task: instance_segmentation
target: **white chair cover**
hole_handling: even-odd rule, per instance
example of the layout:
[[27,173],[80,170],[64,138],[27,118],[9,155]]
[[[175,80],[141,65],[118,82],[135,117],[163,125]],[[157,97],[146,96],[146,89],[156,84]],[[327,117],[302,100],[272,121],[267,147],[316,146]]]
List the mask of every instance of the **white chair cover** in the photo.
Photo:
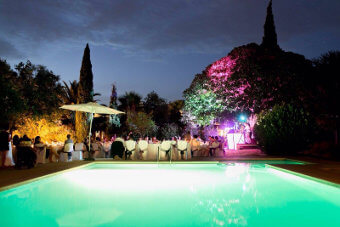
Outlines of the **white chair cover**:
[[8,150],[5,158],[5,162],[4,165],[7,166],[14,166],[15,164],[13,160],[12,150],[12,146],[10,141],[9,144],[9,150]]
[[84,143],[76,143],[75,146],[74,150],[77,151],[82,151],[84,148]]
[[81,151],[74,151],[72,154],[72,160],[83,160],[83,152]]
[[191,156],[188,142],[184,140],[180,140],[178,141],[177,142],[177,149],[179,153],[179,154],[181,158],[181,151],[185,152],[184,153],[183,157],[186,159],[187,157],[188,159],[192,157]]
[[[160,144],[159,149],[159,160],[167,158],[166,157],[166,151],[172,152],[171,151],[171,141],[164,141]],[[169,155],[171,155],[170,152]]]
[[146,160],[147,159],[148,151],[148,142],[145,140],[140,140],[138,143],[138,145],[139,151],[143,151],[142,152],[141,156],[140,156],[142,160]]
[[131,140],[127,140],[126,142],[125,140],[125,146],[127,151],[125,152],[132,152],[131,156],[130,156],[132,160],[133,160],[137,159],[135,150],[136,148],[136,141]]
[[42,147],[37,147],[35,148],[37,157],[37,163],[42,163],[42,164],[46,163],[46,146]]
[[[68,162],[68,154],[63,152],[61,154],[60,152],[59,158],[59,162]],[[71,159],[70,162],[72,159],[71,157]]]

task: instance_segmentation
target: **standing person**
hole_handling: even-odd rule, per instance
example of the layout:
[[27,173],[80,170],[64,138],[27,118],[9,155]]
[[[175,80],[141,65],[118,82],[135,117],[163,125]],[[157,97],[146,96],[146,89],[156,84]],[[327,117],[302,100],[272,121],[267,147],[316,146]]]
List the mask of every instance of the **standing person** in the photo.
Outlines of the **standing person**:
[[73,146],[74,144],[70,134],[67,135],[67,140],[65,140],[64,145],[64,151],[62,152],[67,153],[68,157],[68,161],[71,161],[72,155],[73,150],[74,152]]
[[0,144],[1,160],[1,168],[4,168],[5,166],[6,157],[7,153],[9,150],[10,135],[9,134],[7,131],[1,131],[0,134]]

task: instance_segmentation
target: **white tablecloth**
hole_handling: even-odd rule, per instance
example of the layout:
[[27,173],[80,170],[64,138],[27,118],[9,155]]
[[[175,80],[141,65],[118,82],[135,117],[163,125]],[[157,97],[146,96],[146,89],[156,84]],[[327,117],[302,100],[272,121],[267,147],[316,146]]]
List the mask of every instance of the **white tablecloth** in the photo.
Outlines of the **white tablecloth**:
[[[153,161],[157,161],[158,149],[160,145],[161,144],[149,144],[148,147],[147,151],[144,151],[143,155],[142,153],[143,160]],[[172,145],[171,148],[172,156],[172,160],[180,160],[181,158],[180,150],[179,152],[176,147]],[[160,160],[168,160],[170,159],[166,156],[166,152],[164,151],[160,151]],[[135,154],[133,154],[131,158],[134,160],[136,160],[138,159],[140,150],[139,151],[138,144],[136,150]],[[188,145],[188,159],[192,158],[191,157],[190,145]],[[183,158],[185,159],[186,155],[184,152]]]

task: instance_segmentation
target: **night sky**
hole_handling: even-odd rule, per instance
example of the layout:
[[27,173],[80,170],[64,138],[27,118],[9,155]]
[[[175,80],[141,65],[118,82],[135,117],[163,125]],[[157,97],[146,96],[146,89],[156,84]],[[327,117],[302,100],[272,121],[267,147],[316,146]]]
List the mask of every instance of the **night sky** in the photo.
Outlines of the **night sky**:
[[[32,1],[0,0],[0,57],[6,59],[13,66],[19,62],[29,59],[32,63],[45,65],[65,81],[78,79],[83,51],[87,42],[90,46],[94,77],[94,91],[103,94],[100,98],[102,103],[108,103],[112,83],[116,84],[119,94],[129,91],[135,91],[144,96],[153,90],[169,101],[182,98],[182,93],[190,84],[195,74],[201,72],[206,66],[224,56],[234,47],[252,42],[261,43],[263,34],[263,28],[268,0],[154,0],[144,1],[140,0],[62,1]],[[284,50],[296,52],[304,55],[308,58],[314,58],[327,51],[340,49],[340,0],[273,0],[273,10],[279,44]]]

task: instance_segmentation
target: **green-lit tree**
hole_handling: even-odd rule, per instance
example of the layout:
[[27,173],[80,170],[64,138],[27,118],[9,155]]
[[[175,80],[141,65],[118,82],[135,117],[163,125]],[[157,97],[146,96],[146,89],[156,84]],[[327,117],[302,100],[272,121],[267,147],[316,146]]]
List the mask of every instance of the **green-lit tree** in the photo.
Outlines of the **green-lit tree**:
[[225,108],[223,101],[210,89],[209,84],[209,79],[204,72],[201,74],[197,74],[194,79],[189,88],[184,91],[184,96],[185,100],[184,105],[184,116],[188,122],[190,121],[200,126],[208,125],[215,119],[217,115],[221,113]]

